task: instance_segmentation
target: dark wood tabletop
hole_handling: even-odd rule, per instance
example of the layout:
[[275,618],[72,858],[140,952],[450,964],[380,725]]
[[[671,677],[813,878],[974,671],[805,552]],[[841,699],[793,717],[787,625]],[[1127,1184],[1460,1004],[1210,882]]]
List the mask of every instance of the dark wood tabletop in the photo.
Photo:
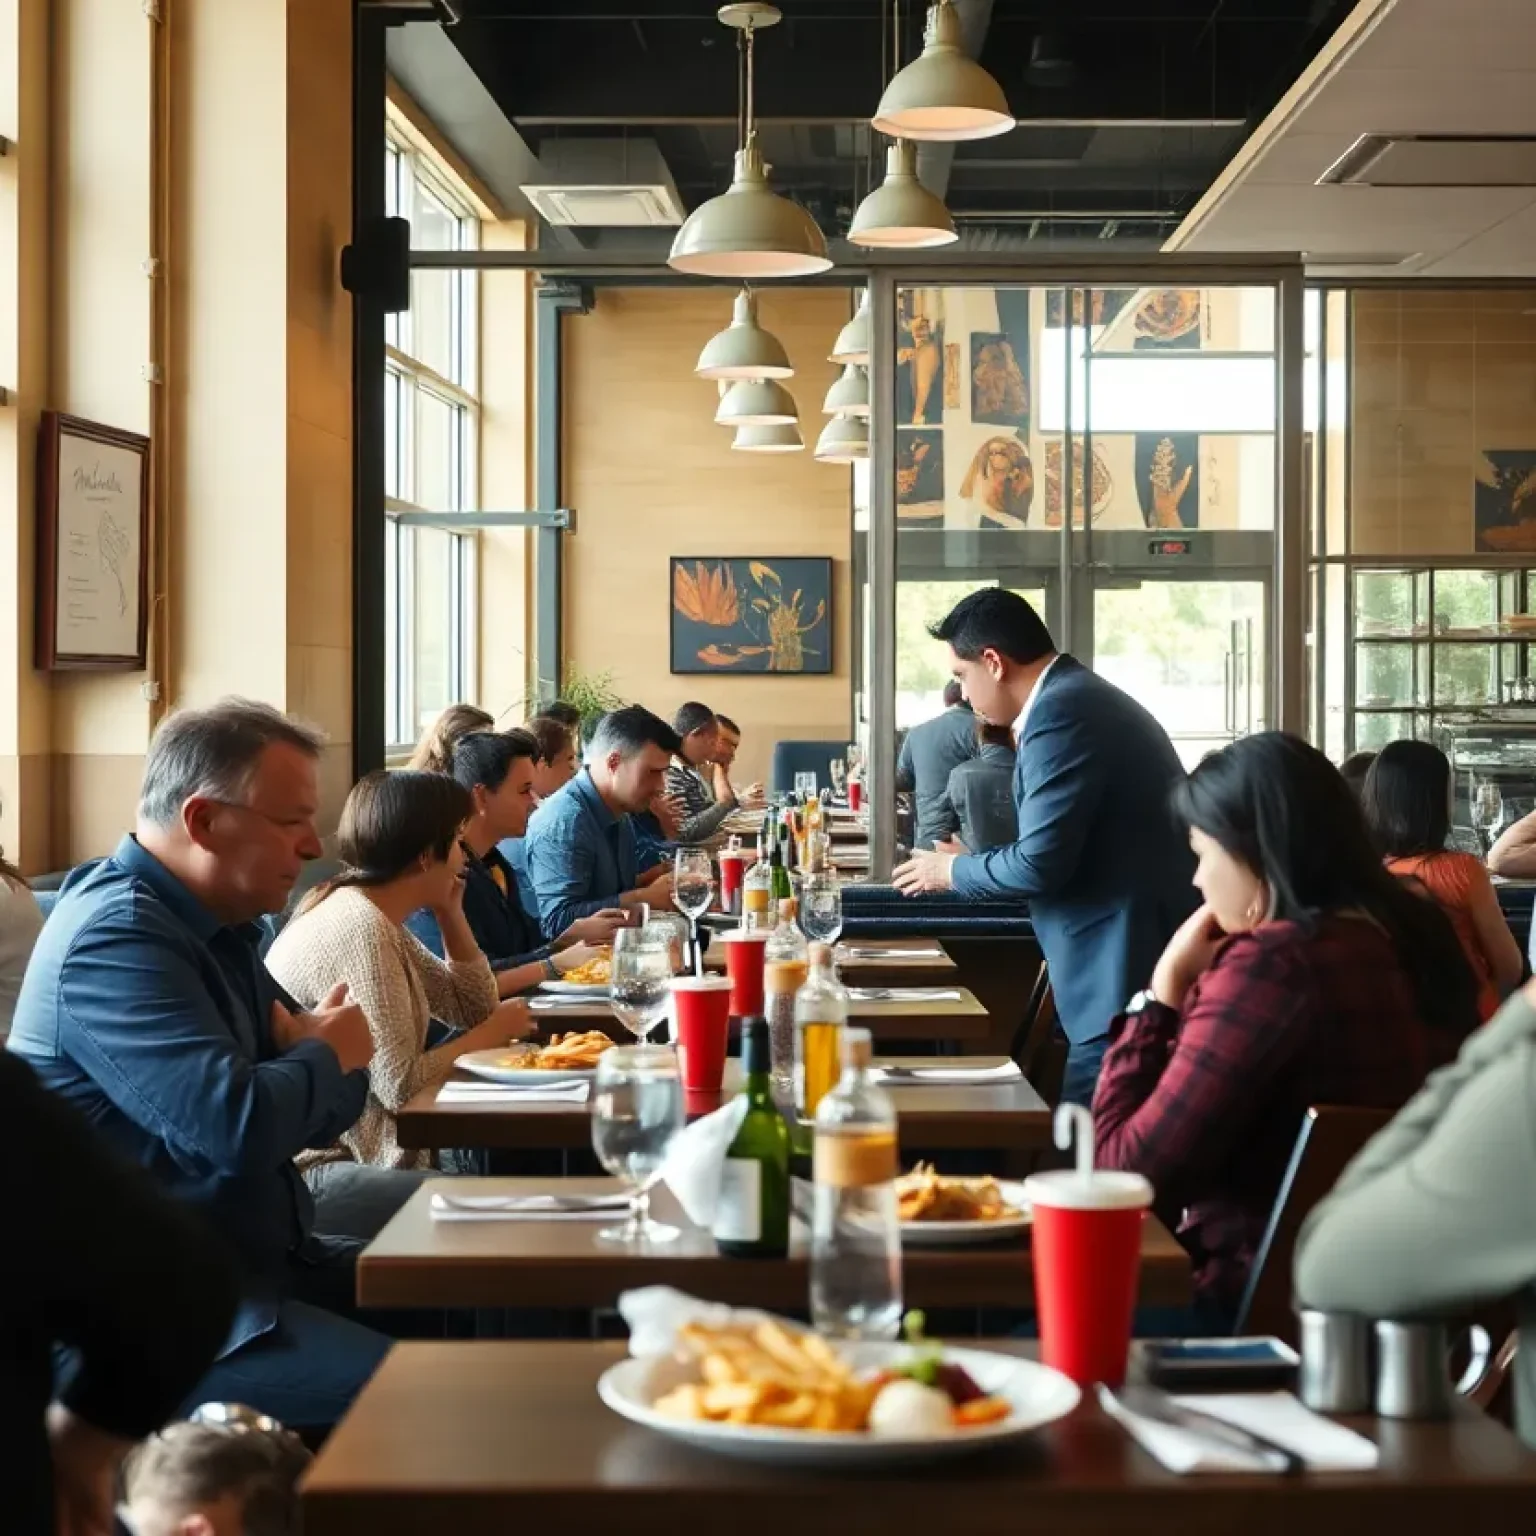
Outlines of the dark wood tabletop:
[[[360,1256],[357,1273],[357,1300],[364,1307],[488,1307],[519,1306],[585,1309],[611,1307],[622,1290],[662,1283],[717,1302],[803,1312],[807,1304],[808,1270],[803,1231],[799,1226],[789,1259],[759,1261],[721,1258],[709,1233],[692,1226],[664,1187],[652,1200],[652,1215],[682,1229],[677,1240],[634,1253],[598,1241],[598,1232],[622,1219],[612,1214],[605,1221],[437,1220],[428,1205],[434,1186],[452,1194],[564,1193],[614,1190],[617,1182],[605,1179],[455,1179],[426,1183]],[[926,1308],[1030,1308],[1034,1303],[1030,1245],[1027,1239],[946,1249],[907,1246],[902,1253],[905,1303]],[[1191,1271],[1187,1253],[1160,1222],[1148,1215],[1143,1236],[1140,1300],[1144,1306],[1180,1306],[1191,1299]]]
[[[1350,1422],[1382,1447],[1382,1465],[1375,1472],[1306,1474],[1292,1478],[1228,1474],[1179,1476],[1166,1472],[1099,1409],[1089,1393],[1073,1415],[1010,1447],[954,1462],[872,1474],[813,1473],[729,1459],[686,1447],[618,1417],[599,1403],[596,1380],[624,1351],[617,1344],[460,1342],[398,1344],[324,1447],[304,1484],[305,1536],[416,1536],[423,1531],[453,1532],[453,1536],[503,1536],[516,1531],[608,1531],[620,1536],[665,1536],[720,1529],[737,1536],[835,1536],[879,1532],[955,1532],[967,1536],[1109,1536],[1217,1536],[1363,1536],[1367,1533],[1517,1532],[1536,1519],[1536,1456],[1496,1423],[1467,1410],[1450,1423]],[[1028,1354],[1028,1347],[1011,1341],[984,1347]]]
[[[850,998],[849,1014],[851,1021],[870,1030],[877,1044],[942,1041],[964,1046],[986,1041],[994,1032],[987,1008],[968,990],[946,975],[926,984],[913,975],[893,976],[888,983],[874,976],[848,976],[845,983],[854,989],[885,984],[899,991],[919,988],[959,993],[958,997]],[[633,1037],[623,1023],[616,1018],[605,996],[554,999],[561,994],[535,993],[531,1012],[541,1033],[600,1028],[618,1041],[631,1042]]]
[[[837,970],[844,983],[852,986],[889,985],[894,987],[929,986],[954,987],[958,982],[956,962],[937,939],[908,937],[893,939],[865,939],[843,940],[836,947]],[[724,969],[725,961],[724,948],[717,944],[707,949],[704,960],[706,968],[717,971]],[[874,956],[860,951],[879,951]]]
[[[925,1150],[979,1149],[1006,1152],[1037,1150],[1050,1145],[1050,1109],[1033,1087],[1023,1078],[1004,1084],[986,1087],[929,1085],[889,1089],[897,1110],[902,1146]],[[591,1146],[588,1104],[570,1101],[525,1103],[439,1103],[435,1087],[414,1096],[397,1115],[397,1139],[404,1148],[577,1149]],[[690,1096],[689,1112],[696,1115],[708,1112],[740,1089],[739,1061],[727,1061],[724,1088],[720,1096]],[[880,1057],[881,1062],[917,1067],[956,1064],[929,1057]],[[965,1057],[965,1067],[998,1065],[1005,1058]]]

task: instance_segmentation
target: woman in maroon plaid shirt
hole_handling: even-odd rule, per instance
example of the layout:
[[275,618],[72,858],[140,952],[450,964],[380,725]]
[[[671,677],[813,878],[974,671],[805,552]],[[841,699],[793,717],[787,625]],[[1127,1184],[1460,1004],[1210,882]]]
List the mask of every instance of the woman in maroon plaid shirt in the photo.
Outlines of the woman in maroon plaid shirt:
[[1093,1105],[1099,1165],[1145,1174],[1194,1259],[1198,1321],[1216,1332],[1230,1325],[1307,1107],[1318,1103],[1396,1109],[1418,1090],[1429,1070],[1449,1060],[1477,1020],[1474,981],[1450,924],[1438,908],[1402,887],[1384,869],[1367,836],[1356,800],[1326,757],[1297,738],[1276,732],[1250,736],[1205,759],[1176,792],[1175,810],[1188,829],[1204,903],[1170,940],[1150,982],[1114,1023]]

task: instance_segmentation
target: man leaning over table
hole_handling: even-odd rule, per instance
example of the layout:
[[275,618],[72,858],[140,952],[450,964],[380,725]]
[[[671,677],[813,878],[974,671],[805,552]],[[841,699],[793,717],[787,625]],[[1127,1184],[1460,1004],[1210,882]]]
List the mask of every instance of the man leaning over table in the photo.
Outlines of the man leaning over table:
[[1018,749],[1014,780],[1019,840],[980,855],[954,841],[915,854],[892,877],[904,894],[950,890],[964,896],[1010,896],[1028,899],[1034,930],[1048,967],[1058,1016],[1070,1046],[1061,1096],[1067,1102],[1090,1104],[1111,1021],[1155,968],[1166,943],[1195,905],[1191,880],[1195,861],[1169,807],[1170,792],[1184,772],[1164,730],[1139,703],[1056,648],[1043,622],[1024,598],[991,587],[966,596],[930,633],[949,647],[952,670],[976,714],[995,724],[1011,722]]
[[321,853],[316,827],[320,737],[263,704],[230,700],[170,716],[155,735],[146,763],[136,828],[109,857],[71,875],[37,945],[19,999],[8,1048],[28,1060],[46,1086],[73,1104],[110,1142],[201,1215],[228,1243],[240,1263],[241,1302],[219,1358],[188,1401],[238,1400],[294,1425],[334,1423],[384,1356],[389,1340],[350,1318],[357,1242],[314,1234],[314,1204],[292,1160],[305,1149],[330,1146],[357,1118],[365,1102],[371,1038],[363,1011],[336,994],[305,1015],[267,973],[260,956],[258,917],[283,909],[305,860]]
[[524,849],[545,937],[553,937],[581,918],[616,905],[628,910],[642,903],[658,909],[672,906],[670,878],[664,875],[642,885],[634,817],[650,808],[661,794],[667,765],[682,744],[672,726],[641,706],[632,704],[607,713],[596,727],[585,768],[537,809],[530,821]]

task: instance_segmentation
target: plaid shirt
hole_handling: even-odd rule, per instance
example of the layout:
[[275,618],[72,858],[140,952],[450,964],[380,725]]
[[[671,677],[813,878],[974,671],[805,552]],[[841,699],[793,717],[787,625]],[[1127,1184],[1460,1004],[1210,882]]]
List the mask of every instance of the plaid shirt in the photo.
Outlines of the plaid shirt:
[[1173,1222],[1193,1257],[1197,1293],[1231,1309],[1239,1300],[1308,1106],[1322,1104],[1395,1109],[1407,1101],[1454,1045],[1434,1037],[1419,1017],[1412,989],[1387,936],[1370,921],[1327,917],[1310,929],[1287,920],[1230,938],[1188,992],[1182,1013],[1157,1004],[1114,1021],[1094,1100],[1097,1162],[1102,1167],[1140,1172],[1153,1183],[1158,1211]]

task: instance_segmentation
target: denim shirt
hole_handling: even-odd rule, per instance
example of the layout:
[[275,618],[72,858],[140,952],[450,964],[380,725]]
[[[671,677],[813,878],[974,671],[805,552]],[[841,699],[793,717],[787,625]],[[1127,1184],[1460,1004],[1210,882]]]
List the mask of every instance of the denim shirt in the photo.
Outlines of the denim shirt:
[[329,1146],[360,1115],[367,1093],[366,1073],[344,1074],[331,1048],[309,1039],[279,1054],[270,1028],[272,1002],[300,1011],[260,962],[258,924],[224,927],[166,867],[128,836],[112,856],[71,874],[35,948],[18,1001],[8,1048],[28,1060],[46,1086],[72,1103],[112,1144],[195,1208],[227,1239],[242,1262],[242,1300],[224,1354],[274,1327],[290,1261],[311,1241],[312,1201],[292,1159],[304,1149]]
[[539,906],[544,936],[553,939],[579,918],[616,905],[616,898],[635,887],[639,874],[633,818],[610,811],[599,794],[588,769],[584,770],[538,807],[530,822],[525,845],[530,878]]

